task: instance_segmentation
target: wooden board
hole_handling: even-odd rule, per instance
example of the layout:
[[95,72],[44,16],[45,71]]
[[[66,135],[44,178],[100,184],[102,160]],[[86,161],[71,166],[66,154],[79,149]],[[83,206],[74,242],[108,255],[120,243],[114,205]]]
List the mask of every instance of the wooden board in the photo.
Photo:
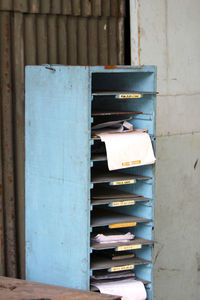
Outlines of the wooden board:
[[63,300],[87,300],[91,299],[92,300],[120,300],[122,297],[100,294],[76,289],[60,287],[59,286],[43,284],[22,280],[5,277],[0,276],[0,300],[25,300],[40,299]]

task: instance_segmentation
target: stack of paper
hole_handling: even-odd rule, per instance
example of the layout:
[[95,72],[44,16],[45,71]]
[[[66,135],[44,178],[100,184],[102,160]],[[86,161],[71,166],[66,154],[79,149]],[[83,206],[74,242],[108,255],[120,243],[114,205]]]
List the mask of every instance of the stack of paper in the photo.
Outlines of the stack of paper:
[[91,276],[91,280],[95,281],[104,280],[118,279],[125,278],[135,277],[135,274],[131,271],[123,271],[113,272],[101,271],[96,274],[94,274]]
[[98,234],[90,239],[92,239],[92,241],[99,243],[116,243],[121,242],[123,243],[128,242],[133,239],[134,239],[134,235],[129,232],[124,234],[122,233],[118,234],[120,233],[117,231],[115,231],[110,232],[102,234]]

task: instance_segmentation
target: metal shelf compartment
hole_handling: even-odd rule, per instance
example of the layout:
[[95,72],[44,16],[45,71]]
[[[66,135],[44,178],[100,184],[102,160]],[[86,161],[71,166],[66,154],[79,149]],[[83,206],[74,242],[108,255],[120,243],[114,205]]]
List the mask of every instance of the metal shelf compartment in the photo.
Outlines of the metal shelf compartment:
[[[54,71],[47,69],[43,66],[26,66],[26,279],[46,283],[82,289],[90,290],[90,276],[96,269],[122,267],[126,261],[116,262],[103,261],[96,254],[103,249],[119,251],[124,248],[134,252],[136,257],[131,260],[137,278],[141,279],[145,284],[148,295],[148,300],[153,299],[153,243],[154,205],[154,166],[134,167],[113,172],[105,171],[106,159],[105,153],[98,156],[91,154],[91,145],[101,142],[99,138],[91,138],[91,122],[95,123],[132,116],[133,128],[146,129],[154,142],[155,132],[156,69],[152,66],[131,67],[127,66],[121,66],[111,69],[100,67],[62,66],[53,66]],[[115,228],[120,223],[120,231],[130,231],[137,236],[132,242],[121,245],[117,244],[107,244],[103,247],[90,241],[90,234],[96,230],[103,230],[107,228]]]

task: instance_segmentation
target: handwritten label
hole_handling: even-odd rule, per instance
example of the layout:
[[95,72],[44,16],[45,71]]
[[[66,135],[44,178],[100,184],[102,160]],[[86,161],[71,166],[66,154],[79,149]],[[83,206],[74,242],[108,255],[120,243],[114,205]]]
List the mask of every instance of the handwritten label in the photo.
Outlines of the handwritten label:
[[119,97],[121,99],[127,98],[125,99],[130,98],[140,98],[143,96],[140,94],[120,94]]
[[139,164],[141,164],[141,160],[135,160],[137,161],[124,162],[123,161],[122,166],[127,166],[125,167],[130,166],[131,166]]
[[113,202],[108,206],[114,207],[125,206],[130,205],[134,205],[135,203],[135,201],[133,200],[126,200],[128,201],[123,201]]
[[128,250],[141,249],[142,247],[142,245],[140,244],[136,245],[128,245],[116,247],[118,248],[115,250],[120,251]]
[[123,266],[113,267],[108,270],[111,272],[115,272],[119,271],[128,270],[134,269],[134,265],[125,265]]
[[120,185],[129,184],[136,183],[136,180],[134,179],[130,180],[126,180],[120,181],[115,181],[108,183],[111,185]]
[[111,229],[118,228],[128,227],[132,227],[136,226],[137,223],[135,222],[130,222],[126,223],[122,223],[114,224],[109,225],[110,230]]

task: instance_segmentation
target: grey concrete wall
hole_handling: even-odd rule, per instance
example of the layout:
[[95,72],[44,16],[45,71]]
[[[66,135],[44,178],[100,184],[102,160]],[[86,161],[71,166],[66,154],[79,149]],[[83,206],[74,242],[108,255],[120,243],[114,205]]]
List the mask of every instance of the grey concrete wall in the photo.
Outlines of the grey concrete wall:
[[159,94],[157,104],[157,156],[156,179],[155,234],[155,300],[181,300],[200,299],[200,174],[200,51],[200,0],[139,0],[140,44],[140,64],[155,64],[158,68],[158,88]]

